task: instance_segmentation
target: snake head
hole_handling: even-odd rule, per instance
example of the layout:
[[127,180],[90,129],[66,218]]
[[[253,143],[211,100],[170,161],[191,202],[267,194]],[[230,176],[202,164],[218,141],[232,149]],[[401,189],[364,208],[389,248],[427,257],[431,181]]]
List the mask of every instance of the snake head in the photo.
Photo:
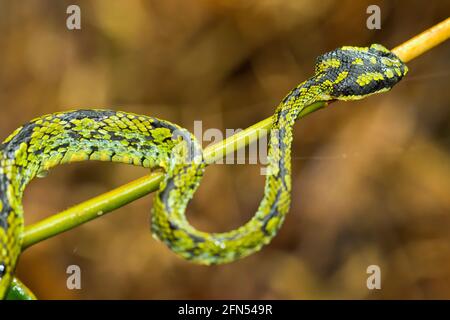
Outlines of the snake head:
[[389,90],[406,75],[408,68],[395,54],[380,44],[373,44],[369,47],[362,47],[344,46],[327,53],[318,57],[315,70],[316,74],[315,78],[322,84],[327,87],[328,91],[332,99],[347,100],[357,100],[372,94]]

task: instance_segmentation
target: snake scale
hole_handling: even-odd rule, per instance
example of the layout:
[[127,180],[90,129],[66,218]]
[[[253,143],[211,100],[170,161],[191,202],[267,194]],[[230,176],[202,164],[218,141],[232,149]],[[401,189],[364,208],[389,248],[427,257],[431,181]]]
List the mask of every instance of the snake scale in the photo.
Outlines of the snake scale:
[[0,298],[4,297],[12,279],[16,263],[21,251],[21,238],[24,226],[22,195],[27,184],[36,176],[59,164],[88,160],[95,160],[127,163],[152,169],[161,167],[165,172],[165,176],[155,196],[151,221],[153,235],[181,257],[194,262],[207,265],[231,262],[256,252],[273,238],[281,226],[290,206],[291,176],[291,149],[293,126],[300,112],[307,106],[317,101],[342,100],[357,100],[372,94],[389,90],[407,73],[407,67],[396,55],[381,45],[375,43],[369,47],[342,47],[317,57],[314,76],[299,85],[282,100],[275,112],[268,147],[268,167],[263,198],[256,213],[246,224],[232,231],[221,233],[208,233],[200,231],[191,226],[185,216],[185,209],[200,183],[206,165],[203,158],[201,145],[190,132],[170,122],[152,117],[123,112],[106,110],[80,110],[56,113],[37,118],[17,129],[0,145]]

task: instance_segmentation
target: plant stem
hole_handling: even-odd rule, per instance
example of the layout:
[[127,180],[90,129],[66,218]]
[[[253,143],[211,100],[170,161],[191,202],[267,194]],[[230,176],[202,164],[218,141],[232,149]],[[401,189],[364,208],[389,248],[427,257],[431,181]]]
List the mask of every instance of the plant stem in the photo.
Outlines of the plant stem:
[[[117,188],[74,206],[57,214],[51,216],[25,228],[23,239],[22,250],[23,250],[34,244],[75,227],[93,219],[97,218],[158,189],[160,183],[163,177],[163,173],[159,172],[154,173],[144,176]],[[241,148],[265,136],[270,128],[272,122],[272,118],[267,118],[248,128],[239,132],[231,137],[209,147],[204,150],[204,157],[206,162],[210,164],[237,150],[237,146]],[[317,102],[304,109],[300,116],[302,117],[327,105],[323,102]]]
[[[159,184],[163,177],[163,173],[155,172],[98,196],[36,223],[26,227],[23,234],[23,250],[34,244],[53,236],[76,227],[86,222],[99,217],[158,189]],[[210,164],[222,158],[227,154],[242,148],[266,135],[271,126],[272,117],[265,119],[250,127],[204,150],[205,161]],[[391,50],[405,62],[412,60],[450,37],[450,18],[449,18]],[[326,102],[317,102],[305,108],[299,117],[303,117],[328,105]]]

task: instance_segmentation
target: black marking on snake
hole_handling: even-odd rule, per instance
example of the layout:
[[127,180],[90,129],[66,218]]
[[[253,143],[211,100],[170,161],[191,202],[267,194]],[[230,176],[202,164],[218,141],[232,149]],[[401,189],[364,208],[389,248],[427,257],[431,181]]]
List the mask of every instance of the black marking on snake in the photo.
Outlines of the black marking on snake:
[[140,159],[140,162],[142,165],[147,158],[145,155],[142,155]]
[[147,141],[153,141],[154,139],[152,135],[150,133],[149,135],[147,135],[143,138]]
[[78,141],[79,140],[82,138],[82,137],[83,136],[78,133],[73,131],[69,131],[68,134],[69,137],[73,139]]
[[9,212],[4,210],[1,212],[0,219],[0,228],[1,228],[6,231],[8,228],[8,224],[7,219]]
[[140,149],[143,150],[150,150],[155,149],[155,146],[153,145],[142,144],[141,146],[140,144]]

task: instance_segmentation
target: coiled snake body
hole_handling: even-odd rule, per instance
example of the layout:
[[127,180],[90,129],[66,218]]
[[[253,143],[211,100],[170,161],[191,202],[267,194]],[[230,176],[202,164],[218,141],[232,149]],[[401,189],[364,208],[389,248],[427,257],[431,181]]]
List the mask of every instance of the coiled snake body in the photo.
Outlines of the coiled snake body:
[[314,76],[297,87],[282,100],[273,117],[273,124],[270,136],[268,157],[269,161],[264,196],[256,213],[251,220],[237,229],[223,233],[208,233],[199,231],[190,225],[185,216],[186,207],[200,183],[205,166],[200,145],[192,134],[180,127],[167,121],[141,115],[105,110],[81,110],[57,113],[37,118],[14,131],[0,146],[0,299],[4,296],[12,278],[15,265],[21,250],[21,238],[24,224],[22,203],[22,197],[25,187],[36,175],[59,164],[88,160],[96,160],[128,163],[149,168],[162,168],[167,173],[155,197],[152,215],[152,233],[172,250],[184,258],[202,264],[217,264],[230,262],[255,252],[272,239],[282,224],[290,205],[291,177],[291,148],[293,125],[303,108],[317,101],[340,100],[356,100],[377,92],[390,90],[406,73],[408,69],[399,58],[381,45],[375,44],[368,47],[342,47],[321,56],[317,59]]

